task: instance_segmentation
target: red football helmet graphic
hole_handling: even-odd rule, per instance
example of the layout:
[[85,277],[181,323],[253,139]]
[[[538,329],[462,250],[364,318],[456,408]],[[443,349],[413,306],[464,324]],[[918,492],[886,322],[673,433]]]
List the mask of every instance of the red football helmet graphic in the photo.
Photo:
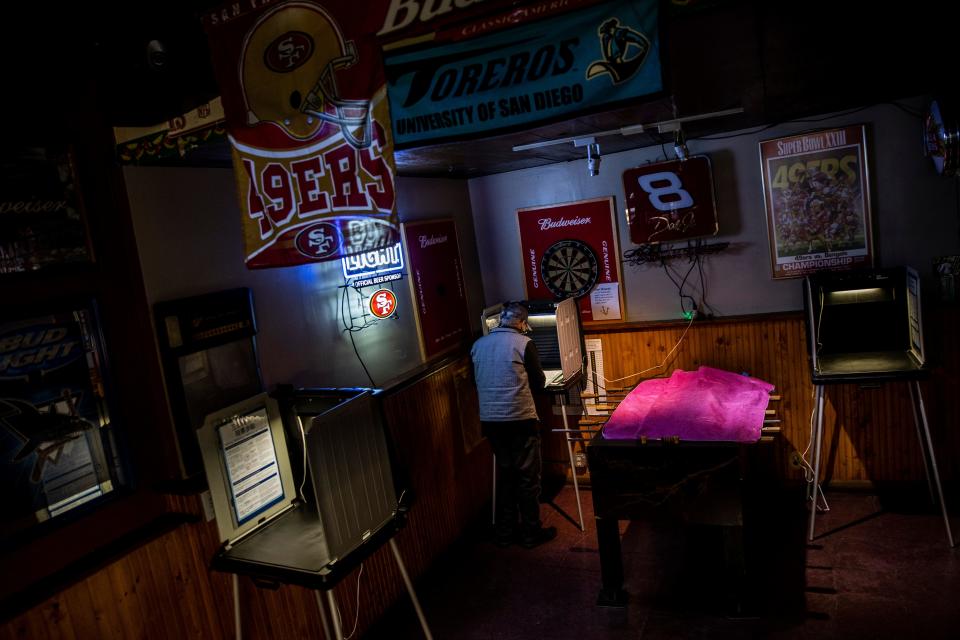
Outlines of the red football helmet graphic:
[[356,148],[368,147],[372,140],[372,120],[369,100],[356,100],[341,98],[336,83],[336,73],[355,64],[357,56],[353,41],[345,41],[337,24],[322,7],[306,2],[284,3],[267,12],[255,23],[246,36],[240,61],[241,85],[248,113],[248,123],[269,122],[277,124],[292,138],[305,141],[316,135],[326,123],[339,127],[346,139]]

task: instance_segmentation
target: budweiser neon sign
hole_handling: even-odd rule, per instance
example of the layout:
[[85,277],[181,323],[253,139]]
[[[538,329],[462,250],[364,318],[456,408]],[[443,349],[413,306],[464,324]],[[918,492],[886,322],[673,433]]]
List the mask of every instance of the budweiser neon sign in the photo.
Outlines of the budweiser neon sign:
[[401,271],[404,267],[402,246],[399,242],[394,245],[388,247],[345,257],[341,259],[344,277],[348,279],[356,279],[367,278],[381,274]]

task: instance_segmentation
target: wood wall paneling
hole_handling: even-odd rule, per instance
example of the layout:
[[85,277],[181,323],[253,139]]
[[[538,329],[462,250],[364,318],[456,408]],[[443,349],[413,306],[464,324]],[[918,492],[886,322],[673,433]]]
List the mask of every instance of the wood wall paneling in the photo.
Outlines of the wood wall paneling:
[[[683,334],[686,325],[619,326],[611,329],[587,331],[590,337],[600,337],[605,355],[606,378],[613,380],[652,368],[646,375],[628,378],[625,383],[634,383],[643,378],[669,374],[675,369],[691,370],[704,365],[751,375],[773,383],[782,398],[779,408],[783,427],[775,463],[785,481],[802,481],[802,471],[791,464],[791,453],[807,451],[806,457],[812,464],[812,452],[808,451],[813,397],[803,317],[798,313],[693,323],[676,352],[664,363],[664,359]],[[821,480],[840,482],[888,484],[926,482],[907,383],[895,382],[881,385],[827,385],[826,394],[825,429]],[[956,328],[960,323],[960,313],[955,309],[936,309],[927,316],[927,342],[933,367],[931,378],[921,384],[942,480],[955,486],[960,475],[960,415],[957,402],[960,349]]]

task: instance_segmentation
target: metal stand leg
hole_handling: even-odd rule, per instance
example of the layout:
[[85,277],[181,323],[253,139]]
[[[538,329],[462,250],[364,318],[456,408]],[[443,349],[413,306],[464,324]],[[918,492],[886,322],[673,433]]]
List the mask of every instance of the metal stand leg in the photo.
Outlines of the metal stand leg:
[[919,441],[928,485],[928,490],[931,502],[937,501],[934,489],[929,457],[928,456],[921,425],[926,419],[921,418],[913,381],[908,385],[918,441]]
[[[918,381],[914,380],[910,385],[911,397],[915,407],[915,416],[921,419],[924,438],[921,438],[921,447],[929,458],[930,466],[928,474],[932,471],[932,478],[940,505],[944,521],[949,544],[951,548],[955,546],[940,480],[924,405]],[[918,422],[918,434],[921,426]]]
[[572,441],[570,435],[565,407],[564,397],[562,392],[559,397],[564,430],[568,452],[576,499],[580,526],[581,531],[585,531],[585,527],[583,517],[574,456],[572,448]]
[[411,581],[408,575],[394,539],[390,538],[389,544],[392,551],[405,584],[412,601],[425,636],[429,640],[433,640],[432,636],[419,602],[417,598]]
[[239,583],[237,574],[233,574],[233,586],[234,608],[235,636],[236,640],[242,640],[242,631],[240,606]]
[[337,640],[343,640],[342,624],[339,615],[334,594],[332,588],[326,591],[327,600],[333,622],[334,638]]
[[332,638],[331,632],[324,604],[319,590],[314,590],[314,593],[321,619],[324,634],[324,638]]
[[817,508],[819,490],[819,479],[821,456],[823,429],[824,385],[815,385],[815,430],[813,439],[814,453],[814,463],[812,489],[812,500],[810,508],[808,539],[813,541],[814,535],[815,519]]

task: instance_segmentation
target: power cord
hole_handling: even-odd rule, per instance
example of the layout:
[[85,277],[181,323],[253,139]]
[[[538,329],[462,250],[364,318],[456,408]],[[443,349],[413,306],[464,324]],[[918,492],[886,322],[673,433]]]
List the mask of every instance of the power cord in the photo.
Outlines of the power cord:
[[695,317],[695,313],[691,317],[678,341],[659,364],[639,372],[627,375],[619,378],[611,379],[603,375],[604,381],[610,383],[617,382],[642,375],[650,371],[662,368],[667,362],[683,341]]
[[[360,611],[360,582],[363,571],[363,564],[362,562],[357,576],[356,595],[355,616],[355,620],[351,631],[348,635],[344,637],[344,640],[350,640],[353,636],[357,629]],[[336,614],[338,619],[343,619],[340,615],[339,608],[337,608]]]
[[803,452],[799,454],[801,466],[803,470],[805,480],[809,485],[814,483],[819,493],[819,499],[822,499],[823,507],[819,507],[818,497],[815,493],[812,497],[813,503],[812,508],[818,509],[822,512],[829,512],[830,508],[822,489],[821,485],[817,482],[815,483],[816,478],[815,471],[807,460],[807,456],[813,443],[814,437],[814,420],[817,408],[816,401],[810,417],[810,422],[809,437],[807,446]]
[[691,296],[683,294],[684,287],[695,264],[695,262],[691,260],[691,265],[681,282],[678,283],[670,273],[666,260],[661,260],[661,264],[667,276],[678,290],[680,300],[681,312],[686,317],[687,311],[683,300],[689,300],[692,306],[692,311],[697,311],[696,299]]
[[299,489],[299,493],[301,500],[305,503],[307,502],[305,496],[304,491],[307,475],[307,456],[306,447],[305,432],[303,424],[299,414],[297,414],[297,421],[301,437],[302,450],[303,454],[302,458],[303,468],[303,474],[301,483]]

